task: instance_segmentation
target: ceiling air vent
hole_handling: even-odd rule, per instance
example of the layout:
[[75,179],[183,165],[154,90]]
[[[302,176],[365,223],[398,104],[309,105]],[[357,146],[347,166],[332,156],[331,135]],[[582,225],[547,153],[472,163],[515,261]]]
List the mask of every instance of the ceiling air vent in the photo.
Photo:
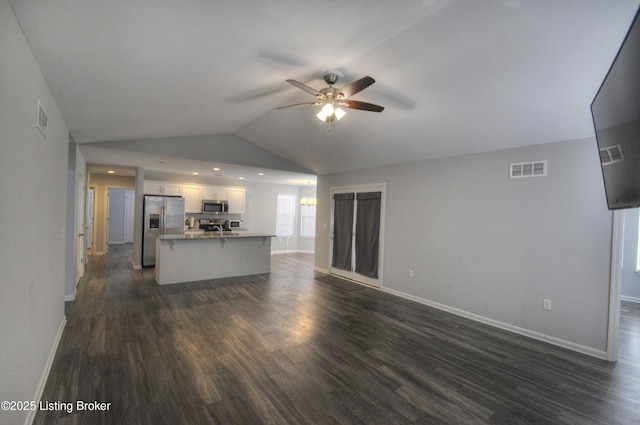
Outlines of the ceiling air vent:
[[613,146],[602,148],[600,150],[600,160],[602,165],[610,165],[624,160],[623,152],[619,144]]
[[547,161],[545,160],[541,161],[518,163],[513,163],[509,165],[509,177],[512,178],[537,177],[547,176]]

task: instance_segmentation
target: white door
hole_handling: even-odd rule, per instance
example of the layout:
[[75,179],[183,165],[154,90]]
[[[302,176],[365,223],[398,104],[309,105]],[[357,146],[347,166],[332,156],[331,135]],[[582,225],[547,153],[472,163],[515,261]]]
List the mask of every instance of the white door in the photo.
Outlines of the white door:
[[[331,214],[331,230],[330,273],[377,287],[382,286],[383,242],[384,202],[385,184],[366,185],[342,188],[331,188],[331,195],[332,207]],[[358,208],[358,194],[366,194],[375,192],[381,193],[378,217],[379,222],[373,234],[376,240],[369,244],[362,242],[362,238],[358,241],[358,228],[364,226],[358,226],[358,217],[362,215]],[[358,262],[364,263],[362,257],[372,255],[376,258],[377,264],[375,264],[376,272],[364,274],[355,271],[360,269]],[[336,211],[336,202],[342,202],[342,206]],[[368,201],[360,200],[361,205]]]
[[75,284],[77,284],[80,278],[84,275],[85,269],[85,221],[85,182],[83,173],[78,173],[77,190],[77,211],[76,234],[77,234],[76,241],[76,277]]
[[134,219],[135,197],[135,190],[125,190],[125,201],[124,208],[125,206],[124,221],[124,243],[132,243],[134,236]]

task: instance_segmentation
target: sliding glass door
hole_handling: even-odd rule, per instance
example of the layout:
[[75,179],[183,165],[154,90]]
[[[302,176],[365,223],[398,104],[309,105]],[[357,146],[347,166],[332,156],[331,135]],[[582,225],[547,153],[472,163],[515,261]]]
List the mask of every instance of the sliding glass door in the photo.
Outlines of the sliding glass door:
[[384,184],[336,188],[331,190],[332,206],[332,218],[331,273],[340,276],[378,287],[381,286],[382,278],[381,274],[382,256],[382,236]]

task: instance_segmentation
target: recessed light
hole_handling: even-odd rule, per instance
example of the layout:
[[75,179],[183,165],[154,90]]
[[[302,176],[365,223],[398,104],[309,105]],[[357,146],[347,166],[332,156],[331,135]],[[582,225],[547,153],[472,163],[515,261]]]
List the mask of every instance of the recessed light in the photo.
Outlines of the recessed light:
[[242,177],[239,177],[240,180],[244,180],[246,178]]
[[260,176],[264,176],[265,174],[261,172],[257,174]]
[[192,175],[197,175],[200,173],[196,172],[192,172]]
[[115,174],[115,171],[113,170],[108,170],[107,172],[110,174]]
[[220,171],[220,168],[216,167],[214,167],[213,170],[216,171]]

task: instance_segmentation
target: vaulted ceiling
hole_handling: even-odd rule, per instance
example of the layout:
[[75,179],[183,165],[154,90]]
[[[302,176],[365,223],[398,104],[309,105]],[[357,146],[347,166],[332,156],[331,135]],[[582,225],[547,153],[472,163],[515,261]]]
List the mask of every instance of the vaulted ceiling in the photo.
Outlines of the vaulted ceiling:
[[[300,169],[319,174],[593,136],[589,106],[620,45],[638,6],[639,0],[331,0],[319,1],[297,0],[179,0],[93,1],[79,0],[9,0],[74,140],[80,145],[117,141],[121,152],[126,152],[126,141],[146,140],[152,153],[154,139],[180,140],[184,137],[210,136],[212,153],[218,137],[238,139],[290,161]],[[312,96],[284,82],[290,77],[318,89],[326,86],[321,77],[328,69],[342,72],[338,87],[370,74],[377,82],[353,98],[386,106],[382,113],[347,110],[347,116],[329,128],[315,117],[317,107],[277,110],[278,106],[315,100]],[[214,158],[202,153],[200,159]]]

